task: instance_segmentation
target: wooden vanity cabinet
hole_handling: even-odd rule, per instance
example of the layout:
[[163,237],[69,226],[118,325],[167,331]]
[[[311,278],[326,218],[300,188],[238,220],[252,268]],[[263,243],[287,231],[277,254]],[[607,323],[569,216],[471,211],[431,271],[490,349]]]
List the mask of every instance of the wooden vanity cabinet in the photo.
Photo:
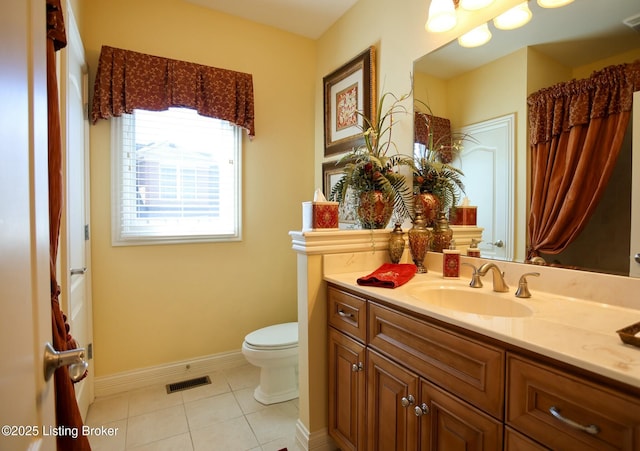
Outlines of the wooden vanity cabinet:
[[427,322],[373,302],[369,302],[369,317],[368,322],[369,336],[368,345],[393,358],[415,372],[498,419],[503,419],[504,401],[504,367],[505,351],[458,334]]
[[329,293],[328,302],[328,320],[330,327],[328,332],[329,384],[329,421],[328,432],[342,450],[364,450],[365,442],[365,417],[366,381],[365,376],[366,356],[365,352],[366,332],[366,300],[332,288]]
[[455,451],[467,451],[498,450],[502,449],[502,423],[464,402],[390,359],[371,349],[367,349],[367,442],[367,451],[434,451],[438,450]]
[[329,433],[342,450],[411,451],[542,451],[547,450],[640,451],[640,389],[627,390],[619,384],[577,368],[575,373],[570,366],[524,350],[470,333],[466,335],[462,329],[448,326],[420,315],[401,310],[387,303],[361,297],[330,284],[328,290],[329,326]]
[[329,428],[329,432],[342,451],[364,449],[365,437],[365,360],[365,349],[364,345],[330,327],[328,336],[329,344]]
[[[455,392],[466,393],[485,409],[493,411],[501,418],[503,413],[504,352],[463,337],[330,286],[328,299],[329,333],[329,433],[342,450],[398,451],[437,450],[483,451],[502,449],[502,422],[448,392],[450,388]],[[361,316],[366,309],[368,316]]]

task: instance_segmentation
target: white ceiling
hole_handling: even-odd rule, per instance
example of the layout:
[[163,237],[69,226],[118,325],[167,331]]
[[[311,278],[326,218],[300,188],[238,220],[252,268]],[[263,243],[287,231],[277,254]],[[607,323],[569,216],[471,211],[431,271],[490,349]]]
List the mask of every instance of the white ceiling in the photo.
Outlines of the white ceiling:
[[496,30],[490,22],[490,28],[493,35],[491,41],[483,46],[471,49],[466,49],[453,42],[422,58],[416,63],[415,70],[428,73],[446,79],[475,68],[527,46],[532,47],[569,67],[576,67],[633,49],[640,48],[640,32],[627,27],[622,21],[628,17],[640,14],[640,0],[577,0],[565,7],[553,9],[541,9],[535,1],[530,1],[529,6],[533,13],[533,19],[521,28],[509,31]]
[[355,4],[358,0],[185,0],[185,1],[260,23],[313,39],[317,39],[347,11]]

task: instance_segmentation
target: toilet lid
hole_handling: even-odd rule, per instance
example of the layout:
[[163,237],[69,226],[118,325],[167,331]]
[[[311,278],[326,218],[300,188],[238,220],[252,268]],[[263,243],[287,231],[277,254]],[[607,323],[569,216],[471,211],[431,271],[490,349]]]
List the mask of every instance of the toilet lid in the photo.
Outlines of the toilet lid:
[[250,345],[256,347],[277,347],[297,345],[298,341],[298,322],[292,322],[269,326],[250,333],[245,337],[245,342]]

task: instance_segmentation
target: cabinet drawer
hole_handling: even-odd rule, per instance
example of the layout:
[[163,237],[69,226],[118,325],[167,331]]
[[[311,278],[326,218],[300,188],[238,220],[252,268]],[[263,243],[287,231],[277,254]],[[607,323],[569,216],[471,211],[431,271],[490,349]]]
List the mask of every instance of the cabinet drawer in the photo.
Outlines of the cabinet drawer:
[[[514,355],[508,355],[508,388],[506,418],[507,423],[535,440],[552,449],[589,450],[640,450],[640,400],[631,397],[603,386],[559,370],[536,363]],[[566,420],[559,419],[551,413],[553,409]]]
[[505,451],[548,451],[548,448],[544,447],[525,436],[512,429],[507,426],[505,429]]
[[328,300],[328,321],[331,326],[359,340],[364,343],[366,340],[366,300],[339,290],[333,287],[329,287]]
[[369,335],[370,345],[391,356],[419,374],[497,418],[503,419],[504,387],[504,351],[443,329],[406,315],[393,311],[374,303],[369,303]]

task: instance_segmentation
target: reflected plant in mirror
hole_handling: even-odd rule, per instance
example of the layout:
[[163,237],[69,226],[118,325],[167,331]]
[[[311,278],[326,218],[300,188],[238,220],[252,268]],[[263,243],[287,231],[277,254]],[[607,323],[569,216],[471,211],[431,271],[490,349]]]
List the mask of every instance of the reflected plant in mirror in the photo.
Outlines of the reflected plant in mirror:
[[421,111],[417,106],[415,113],[416,141],[414,148],[413,189],[418,201],[422,202],[428,225],[432,226],[439,212],[447,212],[458,204],[461,194],[465,192],[463,180],[464,172],[451,164],[459,155],[465,140],[473,140],[470,135],[459,133],[452,133],[449,120],[434,116],[427,105],[419,102],[426,111]]

